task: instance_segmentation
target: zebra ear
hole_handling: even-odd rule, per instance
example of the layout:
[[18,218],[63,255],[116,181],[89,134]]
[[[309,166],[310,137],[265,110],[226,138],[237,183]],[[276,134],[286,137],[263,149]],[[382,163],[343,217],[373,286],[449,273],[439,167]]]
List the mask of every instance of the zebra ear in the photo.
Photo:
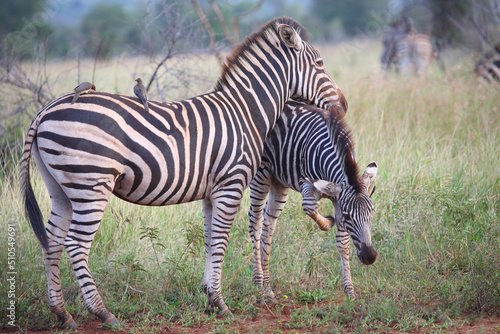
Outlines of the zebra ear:
[[365,188],[370,196],[373,194],[375,185],[374,184],[375,178],[377,174],[377,165],[373,160],[367,167],[365,171],[361,177],[361,181],[365,187]]
[[341,185],[326,181],[322,180],[314,180],[307,179],[313,186],[325,196],[333,199],[337,199],[338,196],[342,189]]
[[284,24],[280,24],[278,27],[278,33],[281,41],[286,45],[291,48],[295,48],[299,50],[301,49],[302,45],[302,40],[298,33],[291,27],[288,25]]

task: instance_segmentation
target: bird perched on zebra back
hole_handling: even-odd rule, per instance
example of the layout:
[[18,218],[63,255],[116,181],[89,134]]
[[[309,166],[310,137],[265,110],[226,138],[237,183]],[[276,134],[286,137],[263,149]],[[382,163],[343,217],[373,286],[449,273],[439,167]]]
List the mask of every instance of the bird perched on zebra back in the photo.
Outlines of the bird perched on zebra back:
[[497,44],[491,51],[487,52],[477,64],[474,70],[474,74],[478,77],[484,80],[489,84],[500,85],[500,44]]
[[149,112],[148,99],[147,92],[145,87],[141,78],[137,78],[135,81],[138,83],[134,86],[134,92],[136,96],[140,99],[144,106],[144,109],[148,112]]
[[435,53],[429,36],[416,33],[412,20],[406,16],[393,22],[386,27],[383,41],[384,47],[381,59],[383,70],[387,71],[393,65],[405,75],[407,75],[411,67],[416,75],[423,75],[427,67],[434,59]]
[[92,90],[96,91],[96,87],[93,83],[87,82],[83,82],[74,88],[74,90],[75,94],[71,102],[71,104],[72,104],[76,102],[80,96],[80,95],[88,93]]

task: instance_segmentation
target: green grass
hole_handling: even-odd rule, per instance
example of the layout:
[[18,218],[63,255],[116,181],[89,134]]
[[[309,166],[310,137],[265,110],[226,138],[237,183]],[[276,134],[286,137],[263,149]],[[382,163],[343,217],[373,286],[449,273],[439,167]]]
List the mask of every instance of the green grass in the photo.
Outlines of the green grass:
[[[371,43],[346,57],[349,45],[319,47],[330,71],[348,99],[349,109],[346,119],[352,129],[357,158],[362,168],[374,159],[378,163],[377,189],[373,197],[375,211],[372,222],[373,243],[380,256],[373,266],[363,266],[353,255],[351,267],[355,289],[361,298],[353,301],[346,299],[342,287],[340,259],[335,246],[335,231],[321,232],[302,211],[300,195],[292,193],[274,235],[271,268],[273,288],[278,297],[277,303],[268,307],[277,315],[292,307],[289,321],[276,327],[277,332],[291,330],[341,332],[347,328],[360,333],[393,329],[400,331],[441,331],[491,315],[500,316],[500,168],[497,160],[500,155],[500,92],[478,85],[470,76],[471,59],[447,55],[448,71],[445,75],[434,64],[426,78],[402,78],[390,74],[384,79],[379,70],[378,58],[380,50],[378,43]],[[204,262],[202,203],[193,203],[161,208],[135,206],[114,198],[110,201],[94,243],[90,258],[90,266],[101,294],[109,309],[134,332],[151,332],[175,324],[185,326],[203,326],[220,333],[237,332],[237,323],[257,318],[267,310],[256,307],[257,292],[251,281],[251,245],[247,231],[248,193],[233,226],[223,272],[223,294],[235,317],[221,320],[205,312],[207,300],[201,290]],[[0,182],[1,199],[0,226],[4,232],[10,223],[16,227],[17,323],[20,329],[50,329],[56,320],[47,307],[46,279],[40,247],[24,215],[20,196],[18,166],[21,149],[16,146],[8,148],[9,162]],[[130,94],[134,78],[122,70],[121,64],[127,63],[127,68],[147,68],[144,60],[119,60],[101,66],[98,89]],[[61,266],[63,287],[67,304],[77,323],[95,319],[85,308],[68,259],[64,254]],[[7,298],[7,246],[3,239],[0,243],[0,327],[7,326],[6,302]],[[42,180],[34,168],[32,182],[44,216],[48,215],[50,202]],[[57,84],[57,93],[71,91],[74,82],[67,78]],[[320,204],[320,212],[333,212],[332,205],[325,201]],[[7,97],[0,97],[4,113],[10,112]],[[219,71],[215,64],[211,67],[213,83]],[[295,306],[305,304],[311,307],[294,310]],[[48,65],[56,73],[56,64]],[[191,87],[193,94],[202,93]],[[26,117],[24,129],[29,125]]]

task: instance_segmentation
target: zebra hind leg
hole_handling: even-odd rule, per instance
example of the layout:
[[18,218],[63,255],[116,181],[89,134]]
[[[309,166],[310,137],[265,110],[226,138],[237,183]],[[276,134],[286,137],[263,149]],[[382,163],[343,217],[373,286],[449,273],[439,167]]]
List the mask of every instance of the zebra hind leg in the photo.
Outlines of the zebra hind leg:
[[283,185],[276,180],[275,179],[272,183],[271,189],[264,214],[264,221],[262,229],[261,246],[261,252],[264,288],[264,298],[267,300],[275,300],[275,295],[271,287],[269,266],[272,237],[276,227],[277,220],[283,209],[287,201],[290,188]]
[[[119,325],[119,323],[115,316],[107,310],[98,291],[88,265],[88,259],[92,241],[98,228],[103,215],[104,210],[111,192],[99,191],[100,197],[93,200],[85,198],[72,198],[73,214],[73,219],[71,223],[70,228],[65,240],[65,248],[71,262],[73,270],[79,283],[86,306],[89,312],[99,317],[103,324],[112,326]],[[112,186],[107,189],[112,189]]]
[[43,252],[47,278],[49,305],[50,310],[59,318],[59,328],[65,328],[76,329],[77,325],[66,308],[62,291],[60,269],[59,265],[61,256],[64,249],[64,242],[67,233],[70,227],[70,218],[72,214],[71,204],[67,198],[62,197],[58,198],[52,194],[52,209],[46,229],[49,243],[49,248]]
[[70,227],[71,218],[73,213],[70,201],[60,186],[48,170],[44,162],[42,161],[38,147],[35,142],[32,151],[33,156],[51,198],[51,211],[46,228],[46,232],[48,241],[48,249],[43,249],[43,253],[47,279],[48,297],[49,308],[58,318],[60,328],[76,329],[77,325],[68,311],[67,311],[62,290],[60,269],[59,265],[61,256],[64,249],[64,242]]

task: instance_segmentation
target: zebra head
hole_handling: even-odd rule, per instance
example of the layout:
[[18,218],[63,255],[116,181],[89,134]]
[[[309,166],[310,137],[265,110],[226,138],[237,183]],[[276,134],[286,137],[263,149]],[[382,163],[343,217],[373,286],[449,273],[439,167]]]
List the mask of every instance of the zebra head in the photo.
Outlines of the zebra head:
[[292,63],[291,70],[291,83],[289,93],[291,99],[304,102],[308,104],[315,105],[330,112],[340,119],[344,117],[347,111],[348,105],[347,101],[340,89],[327,71],[320,53],[310,45],[307,41],[308,36],[295,29],[290,25],[282,23],[278,25],[277,31],[280,40],[291,54],[290,59]]
[[371,218],[374,207],[372,203],[371,196],[375,190],[374,181],[377,171],[377,166],[375,162],[371,162],[367,167],[360,179],[361,187],[361,191],[357,192],[354,188],[347,185],[334,183],[320,180],[311,182],[313,185],[323,196],[331,199],[335,207],[335,219],[338,229],[347,231],[351,237],[356,248],[358,257],[363,264],[369,265],[375,262],[378,255],[371,242]]

